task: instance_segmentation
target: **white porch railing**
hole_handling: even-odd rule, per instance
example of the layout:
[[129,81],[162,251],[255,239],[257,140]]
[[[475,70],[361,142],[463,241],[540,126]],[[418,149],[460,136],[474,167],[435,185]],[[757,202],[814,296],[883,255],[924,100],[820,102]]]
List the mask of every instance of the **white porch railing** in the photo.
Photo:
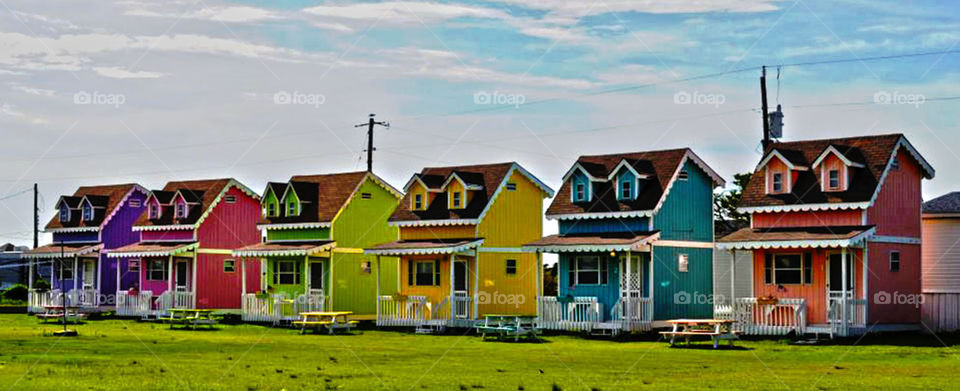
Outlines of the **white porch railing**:
[[135,295],[131,295],[126,291],[118,291],[116,294],[116,310],[118,316],[136,316],[143,317],[151,313],[152,291],[142,291]]
[[193,293],[186,291],[175,291],[167,290],[160,295],[156,301],[156,312],[158,316],[168,315],[169,309],[175,308],[179,309],[184,308],[188,309],[193,307]]
[[843,321],[843,312],[844,310],[843,301],[839,295],[834,295],[832,291],[829,299],[828,320],[830,327],[831,336],[839,336],[844,337],[852,335],[860,335],[866,331],[866,314],[867,300],[863,299],[852,299],[849,294],[846,303],[846,325]]
[[570,300],[560,300],[556,297],[539,297],[540,312],[537,321],[537,326],[542,329],[576,331],[590,331],[595,324],[602,321],[602,304],[598,302],[597,297],[575,297]]
[[470,319],[471,305],[471,298],[467,292],[456,292],[453,297],[454,309],[454,317],[457,319]]
[[295,320],[301,312],[316,311],[325,311],[325,297],[322,291],[313,290],[308,294],[302,294],[291,300],[283,294],[277,294],[266,297],[259,297],[252,293],[242,295],[242,301],[241,316],[244,321],[253,322],[267,322],[276,324],[282,321],[288,321]]
[[67,298],[69,305],[83,307],[97,307],[99,304],[99,292],[94,288],[82,288],[78,289],[72,289],[68,291]]
[[41,292],[33,290],[28,292],[28,312],[33,313],[37,313],[44,312],[46,306],[58,305],[62,305],[62,296],[60,290],[49,290]]
[[611,311],[611,319],[614,323],[618,322],[621,323],[621,331],[633,332],[634,331],[649,331],[652,329],[653,313],[653,304],[651,298],[647,297],[628,297],[619,299]]
[[431,318],[431,307],[432,307],[425,296],[410,296],[404,297],[384,296],[380,296],[378,305],[377,326],[419,326],[427,322],[425,321]]
[[798,334],[805,333],[807,324],[806,315],[807,309],[805,300],[795,298],[779,299],[774,303],[761,303],[755,298],[739,298],[734,301],[732,315],[735,322],[734,329],[748,335],[785,335],[791,332]]

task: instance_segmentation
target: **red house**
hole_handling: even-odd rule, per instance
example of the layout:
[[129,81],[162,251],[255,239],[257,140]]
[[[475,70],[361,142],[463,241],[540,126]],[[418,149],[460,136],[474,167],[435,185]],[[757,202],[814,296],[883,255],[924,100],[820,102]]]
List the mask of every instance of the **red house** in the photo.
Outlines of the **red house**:
[[239,260],[230,255],[234,249],[260,242],[260,232],[256,225],[260,215],[259,196],[237,180],[221,179],[170,182],[161,190],[151,191],[146,200],[147,210],[133,226],[133,230],[142,232],[140,242],[110,251],[108,256],[129,258],[129,270],[137,270],[139,274],[138,292],[131,291],[130,295],[140,295],[140,300],[123,300],[127,305],[140,307],[127,309],[121,312],[143,315],[172,308],[239,309],[241,294],[259,287],[259,262],[248,262],[245,282],[241,277]]
[[731,313],[745,334],[823,333],[844,336],[874,331],[911,329],[919,326],[921,310],[921,180],[933,178],[935,171],[902,134],[850,138],[774,143],[768,146],[744,192],[739,210],[750,215],[752,225],[718,240],[717,248],[734,252],[752,253],[752,276],[737,276],[735,265],[726,273],[735,289],[739,278],[750,283],[751,297],[733,297],[731,308],[716,308],[717,313]]

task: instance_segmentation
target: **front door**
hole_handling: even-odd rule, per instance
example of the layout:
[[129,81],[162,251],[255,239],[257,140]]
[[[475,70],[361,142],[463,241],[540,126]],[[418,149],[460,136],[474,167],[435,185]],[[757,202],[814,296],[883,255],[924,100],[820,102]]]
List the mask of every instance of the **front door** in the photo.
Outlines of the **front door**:
[[177,291],[189,291],[189,265],[188,261],[179,260],[175,262],[175,287]]
[[309,287],[311,292],[318,292],[323,290],[324,286],[324,281],[325,277],[324,272],[324,266],[323,262],[309,262]]
[[82,268],[83,272],[82,276],[83,280],[83,289],[96,289],[96,260],[92,259],[86,259],[82,261]]
[[[828,295],[827,311],[833,302],[840,300],[843,296],[843,274],[842,270],[843,266],[842,260],[843,256],[841,253],[832,253],[829,256],[827,276],[828,275],[827,285]],[[853,254],[848,251],[847,258],[847,291],[846,295],[848,300],[853,299],[855,278]]]
[[639,256],[631,256],[629,260],[625,255],[620,258],[620,288],[621,298],[637,298],[642,297],[642,286],[643,276],[642,263]]
[[469,304],[467,284],[467,263],[463,261],[455,261],[453,263],[454,275],[453,284],[455,300],[452,306],[453,307],[457,318],[467,318],[469,315]]

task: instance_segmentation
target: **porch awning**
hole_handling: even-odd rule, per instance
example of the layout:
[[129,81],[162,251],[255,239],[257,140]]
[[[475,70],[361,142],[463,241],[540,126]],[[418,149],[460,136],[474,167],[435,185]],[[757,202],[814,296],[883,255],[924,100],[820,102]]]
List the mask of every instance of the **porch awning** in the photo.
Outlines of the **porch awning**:
[[745,228],[717,240],[717,248],[725,250],[745,249],[788,248],[837,248],[859,246],[876,232],[875,226],[822,226],[816,227],[758,228]]
[[87,255],[98,256],[98,252],[102,246],[100,243],[66,243],[62,245],[62,250],[60,244],[55,243],[42,246],[34,249],[23,252],[21,257],[28,258],[42,259],[61,258],[61,250],[64,257],[70,257]]
[[335,241],[327,240],[318,240],[316,241],[276,242],[266,242],[244,247],[233,251],[233,256],[246,257],[286,256],[305,256],[327,251],[335,247]]
[[478,248],[483,243],[483,239],[473,238],[466,239],[438,239],[416,240],[402,240],[378,245],[364,250],[365,254],[380,255],[410,255],[433,254],[452,254],[466,251]]
[[129,245],[108,251],[108,257],[118,258],[119,257],[155,257],[175,255],[194,250],[198,247],[198,242],[142,242]]
[[596,252],[619,251],[645,251],[649,249],[649,245],[660,237],[660,231],[649,231],[645,232],[623,232],[601,233],[584,233],[557,235],[551,235],[534,242],[524,245],[525,248],[532,248],[542,252],[556,253],[567,252]]

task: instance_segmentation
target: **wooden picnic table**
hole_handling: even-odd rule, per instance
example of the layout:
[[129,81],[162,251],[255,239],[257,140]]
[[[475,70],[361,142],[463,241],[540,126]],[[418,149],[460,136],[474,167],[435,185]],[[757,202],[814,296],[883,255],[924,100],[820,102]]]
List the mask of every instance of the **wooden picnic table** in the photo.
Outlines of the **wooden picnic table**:
[[300,312],[300,318],[296,321],[292,322],[295,326],[299,325],[301,329],[301,334],[305,334],[306,329],[311,328],[317,332],[322,328],[327,329],[329,334],[334,334],[335,330],[350,330],[358,325],[358,321],[349,319],[353,312],[347,311],[312,311],[308,312]]
[[538,333],[536,326],[536,316],[522,315],[486,314],[483,322],[476,326],[477,332],[481,334],[483,339],[486,339],[487,334],[496,335],[498,340],[504,337],[513,337],[515,341],[519,341],[520,337],[536,338]]
[[86,314],[81,312],[81,306],[76,306],[47,305],[43,307],[45,312],[41,313],[37,313],[36,317],[44,323],[51,319],[68,319],[72,316],[74,320],[74,323],[78,323],[81,319],[86,317]]
[[677,337],[682,337],[688,346],[691,338],[691,337],[702,336],[709,337],[713,343],[714,349],[718,348],[719,340],[727,340],[730,347],[734,346],[734,340],[738,339],[738,332],[732,330],[733,320],[721,319],[679,319],[666,321],[672,325],[672,330],[660,332],[660,334],[666,337],[670,337],[670,343],[673,347]]
[[187,328],[197,328],[197,326],[204,325],[212,329],[217,324],[217,320],[213,316],[215,310],[209,309],[169,309],[169,316],[160,318],[162,322],[170,324],[171,330],[175,324],[181,325]]

